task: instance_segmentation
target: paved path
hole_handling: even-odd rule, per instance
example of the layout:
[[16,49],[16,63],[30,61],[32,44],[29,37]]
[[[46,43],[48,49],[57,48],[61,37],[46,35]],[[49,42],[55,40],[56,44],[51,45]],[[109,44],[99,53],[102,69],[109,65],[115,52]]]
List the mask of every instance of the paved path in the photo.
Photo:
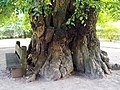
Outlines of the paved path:
[[101,41],[100,44],[101,47],[109,48],[120,49],[120,42],[105,42]]
[[[30,42],[30,38],[26,38],[28,39],[6,39],[0,40],[0,48],[13,47],[15,46],[16,42],[16,41],[20,41],[21,42],[21,46],[22,45],[28,46]],[[107,42],[101,41],[100,43],[101,47],[110,48],[120,49],[120,42]]]
[[25,38],[27,39],[6,39],[0,40],[0,48],[13,47],[15,47],[16,41],[20,41],[21,45],[21,46],[25,46],[23,45],[28,46],[30,42],[30,38]]

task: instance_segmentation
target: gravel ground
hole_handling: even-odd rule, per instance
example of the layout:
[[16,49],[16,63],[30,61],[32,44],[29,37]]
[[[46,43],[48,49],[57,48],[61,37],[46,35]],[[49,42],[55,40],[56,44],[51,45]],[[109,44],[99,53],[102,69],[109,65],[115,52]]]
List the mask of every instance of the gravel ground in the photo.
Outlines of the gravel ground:
[[[14,52],[14,47],[12,43],[14,42],[14,44],[16,40],[6,41],[3,40],[3,41],[0,40],[0,90],[120,90],[120,71],[111,71],[113,72],[109,75],[107,75],[102,79],[96,79],[92,80],[82,75],[73,76],[69,76],[71,77],[56,81],[45,81],[44,79],[40,78],[39,80],[29,83],[26,82],[26,78],[21,78],[15,79],[11,78],[9,73],[10,72],[6,71],[5,52],[6,53]],[[120,53],[119,44],[117,48],[115,46],[115,48],[109,45],[109,47],[107,47],[107,44],[102,43],[103,47],[102,45],[101,49],[107,51],[110,58],[110,62],[112,63],[116,63],[120,64]],[[25,42],[25,44],[28,43],[25,39],[25,41],[22,40],[24,45]],[[6,42],[6,45],[1,44],[1,43]],[[9,45],[11,45],[12,46],[8,48]]]

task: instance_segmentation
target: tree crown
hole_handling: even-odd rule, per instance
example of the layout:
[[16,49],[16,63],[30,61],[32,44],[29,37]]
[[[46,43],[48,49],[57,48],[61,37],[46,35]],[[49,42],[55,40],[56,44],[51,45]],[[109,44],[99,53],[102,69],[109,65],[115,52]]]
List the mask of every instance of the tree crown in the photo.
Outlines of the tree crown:
[[[34,3],[33,0],[1,0],[0,3],[0,19],[1,17],[0,23],[0,27],[5,25],[7,23],[11,23],[16,21],[19,20],[18,15],[19,17],[21,13],[24,13],[25,17],[24,18],[26,22],[24,22],[24,24],[25,26],[28,22],[28,18],[29,18],[27,13],[31,7],[35,9],[33,10],[36,11],[36,9],[39,9],[39,13],[38,14],[34,13],[33,15],[35,15],[40,16],[38,15],[42,14],[42,8],[44,8],[45,14],[46,15],[50,14],[51,12],[52,14],[52,8],[48,6],[48,4],[51,5],[51,0],[40,0],[40,2],[38,3]],[[119,4],[120,6],[120,0],[75,0],[74,4],[75,8],[75,11],[73,15],[68,19],[67,24],[71,24],[74,25],[73,20],[74,22],[75,18],[79,19],[84,26],[86,25],[85,21],[87,20],[88,16],[87,16],[88,14],[87,13],[89,12],[90,8],[95,8],[97,12],[106,12],[106,13],[111,15],[114,20],[118,20],[120,19],[120,15],[119,12],[120,14],[119,8],[120,10]],[[58,0],[53,0],[53,2],[57,1]]]

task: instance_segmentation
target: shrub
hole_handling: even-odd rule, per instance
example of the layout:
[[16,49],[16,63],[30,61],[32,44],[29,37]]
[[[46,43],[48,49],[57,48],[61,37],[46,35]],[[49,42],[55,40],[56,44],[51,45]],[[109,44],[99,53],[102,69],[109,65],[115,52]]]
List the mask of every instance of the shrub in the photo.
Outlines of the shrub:
[[120,28],[116,26],[115,26],[114,22],[109,22],[107,26],[104,27],[106,28],[98,29],[97,30],[97,34],[100,38],[109,39],[110,41],[119,39],[120,33]]

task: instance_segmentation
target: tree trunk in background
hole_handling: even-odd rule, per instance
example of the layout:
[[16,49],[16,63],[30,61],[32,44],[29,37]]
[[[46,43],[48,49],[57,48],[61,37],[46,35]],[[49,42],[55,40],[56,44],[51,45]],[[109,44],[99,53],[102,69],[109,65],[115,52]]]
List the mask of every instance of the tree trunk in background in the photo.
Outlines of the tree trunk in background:
[[[107,53],[103,51],[100,50],[100,43],[96,35],[96,20],[97,22],[96,14],[94,9],[91,9],[88,16],[87,25],[83,26],[80,21],[76,19],[75,22],[75,27],[72,26],[70,27],[65,24],[69,17],[73,14],[75,9],[73,5],[74,0],[57,0],[54,2],[51,1],[54,14],[46,17],[44,17],[44,14],[39,16],[32,15],[34,14],[34,10],[30,8],[30,13],[29,11],[31,24],[33,30],[33,34],[30,45],[29,44],[28,55],[28,63],[31,56],[32,60],[32,61],[29,65],[34,73],[34,80],[37,73],[38,75],[38,73],[45,78],[49,80],[57,80],[61,78],[65,77],[71,74],[72,71],[78,71],[86,74],[94,78],[100,78],[104,76],[104,74],[109,74],[110,72],[109,58],[107,57]],[[39,13],[38,11],[36,14]]]

